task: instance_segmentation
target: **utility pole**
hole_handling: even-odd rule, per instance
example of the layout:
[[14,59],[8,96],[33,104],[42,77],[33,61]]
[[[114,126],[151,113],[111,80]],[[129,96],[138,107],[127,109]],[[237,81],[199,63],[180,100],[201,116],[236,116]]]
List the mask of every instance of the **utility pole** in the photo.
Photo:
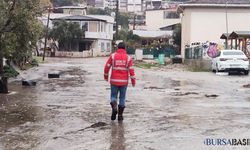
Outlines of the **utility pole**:
[[133,22],[133,30],[135,30],[136,20],[136,9],[135,0],[133,0],[134,6],[133,4],[134,9],[134,13]]
[[136,20],[136,14],[134,14],[133,23],[133,30],[135,30]]
[[50,14],[50,8],[49,6],[48,11],[47,23],[46,27],[45,40],[43,54],[43,59],[42,59],[44,62],[45,58],[45,54],[47,45],[48,35],[49,26]]
[[117,41],[118,35],[118,20],[119,6],[119,0],[116,0],[116,7],[115,16],[116,26],[115,27],[116,31],[115,36]]

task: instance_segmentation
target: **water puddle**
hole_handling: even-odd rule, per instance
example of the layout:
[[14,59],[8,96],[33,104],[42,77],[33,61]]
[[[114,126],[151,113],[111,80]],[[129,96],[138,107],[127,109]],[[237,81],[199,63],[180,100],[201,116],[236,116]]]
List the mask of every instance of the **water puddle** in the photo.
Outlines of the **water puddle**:
[[181,96],[194,95],[199,95],[199,93],[195,92],[184,92],[186,93],[180,92],[174,92],[169,95],[176,96]]
[[0,118],[1,122],[0,123],[0,127],[9,127],[18,125],[22,124],[26,122],[35,122],[37,119],[37,110],[33,107],[21,104],[18,104],[14,105],[0,109]]

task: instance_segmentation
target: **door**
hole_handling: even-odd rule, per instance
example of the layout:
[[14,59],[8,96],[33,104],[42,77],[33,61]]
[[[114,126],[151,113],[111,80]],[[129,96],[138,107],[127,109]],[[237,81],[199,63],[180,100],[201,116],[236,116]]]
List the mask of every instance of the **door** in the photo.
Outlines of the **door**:
[[80,42],[79,45],[79,52],[82,52],[86,50],[86,43],[82,42]]

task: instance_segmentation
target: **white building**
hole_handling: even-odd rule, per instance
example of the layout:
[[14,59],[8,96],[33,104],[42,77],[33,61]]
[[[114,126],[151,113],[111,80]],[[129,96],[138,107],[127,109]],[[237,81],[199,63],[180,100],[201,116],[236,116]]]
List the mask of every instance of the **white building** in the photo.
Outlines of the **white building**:
[[173,9],[166,9],[150,10],[146,10],[146,26],[148,30],[160,30],[160,28],[161,28],[174,25],[179,23],[181,22],[180,17],[175,8]]
[[63,7],[58,7],[54,9],[61,10],[62,10],[62,13],[65,14],[80,15],[86,15],[86,13],[87,7],[85,6],[61,6]]
[[[59,46],[59,49],[55,51],[55,56],[67,57],[79,57],[106,56],[110,54],[111,52],[113,36],[113,27],[114,21],[113,17],[109,16],[101,15],[78,15],[58,14],[51,14],[51,19],[50,23],[52,26],[51,22],[55,21],[64,20],[68,22],[72,22],[77,23],[85,30],[85,37],[81,39],[76,40],[73,45],[71,49],[65,50],[62,51]],[[46,24],[46,21],[44,21],[46,19],[46,15],[40,20],[43,20],[44,24]]]
[[151,9],[160,9],[162,6],[162,0],[145,0],[145,5],[146,9],[145,7],[146,10]]
[[141,0],[128,0],[127,5],[127,11],[129,12],[133,12],[137,13],[138,12],[142,12],[143,10],[142,11],[143,7],[143,1]]
[[[94,5],[95,8],[99,8],[103,9],[107,7],[108,8],[112,9],[116,9],[117,1],[117,0],[94,0],[88,3],[91,3],[92,7]],[[118,0],[119,9],[119,11],[123,12],[127,12],[127,6],[128,0]]]
[[[226,5],[225,3],[218,3],[218,0],[206,0],[207,3],[204,3],[205,0],[197,0],[193,3],[181,4],[178,9],[182,17],[181,21],[182,25],[181,53],[183,58],[185,54],[185,45],[191,45],[191,43],[195,43],[199,42],[202,43],[208,41],[218,43],[222,43],[225,41],[220,39],[221,33],[231,33],[234,31],[250,31],[250,18],[249,20],[250,12],[250,4],[249,0],[243,0],[239,1],[235,0],[235,5],[234,3],[230,3]],[[228,24],[228,30],[226,29]]]
[[[119,11],[124,12],[142,12],[143,10],[143,5],[144,0],[118,0],[118,1]],[[116,9],[117,1],[117,0],[92,0],[94,1],[89,1],[89,5],[91,6],[95,6],[96,8],[100,8],[104,9],[106,7],[112,9]]]

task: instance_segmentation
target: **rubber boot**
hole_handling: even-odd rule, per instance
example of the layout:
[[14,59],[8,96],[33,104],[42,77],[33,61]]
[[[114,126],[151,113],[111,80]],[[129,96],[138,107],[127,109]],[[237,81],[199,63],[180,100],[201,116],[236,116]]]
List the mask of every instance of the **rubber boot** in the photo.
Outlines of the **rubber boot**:
[[120,106],[119,104],[118,109],[118,121],[122,121],[123,119],[123,112],[125,108],[125,106]]
[[111,120],[115,120],[116,119],[117,111],[117,102],[115,101],[110,103],[112,110]]

